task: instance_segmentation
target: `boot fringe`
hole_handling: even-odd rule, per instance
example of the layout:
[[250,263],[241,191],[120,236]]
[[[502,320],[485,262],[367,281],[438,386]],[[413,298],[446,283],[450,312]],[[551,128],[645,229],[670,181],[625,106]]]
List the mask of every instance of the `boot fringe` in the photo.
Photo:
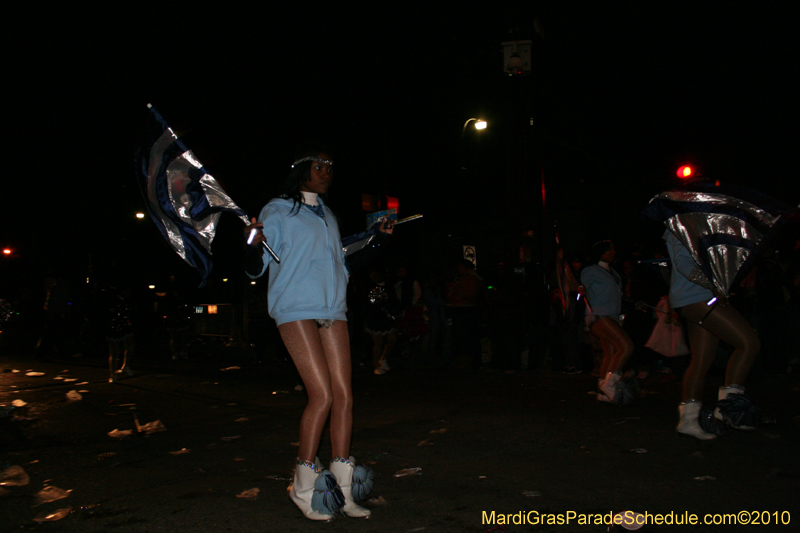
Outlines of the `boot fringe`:
[[343,493],[336,480],[335,476],[329,470],[325,470],[320,473],[315,482],[315,487],[311,502],[311,506],[312,510],[325,515],[334,515],[344,506],[345,502]]
[[724,435],[727,431],[726,425],[717,419],[714,415],[714,411],[706,407],[702,407],[699,413],[698,420],[700,426],[703,431],[719,436]]
[[628,378],[621,378],[615,385],[615,394],[614,403],[617,403],[622,406],[630,405],[640,394],[640,390],[638,382],[635,378],[632,377]]
[[374,483],[374,472],[368,466],[362,465],[357,465],[354,470],[352,480],[352,493],[354,501],[361,501],[366,500],[369,495],[372,491]]
[[762,416],[761,411],[748,397],[740,393],[734,393],[729,395],[724,399],[720,400],[717,405],[722,418],[730,425],[735,428],[756,428],[761,420]]

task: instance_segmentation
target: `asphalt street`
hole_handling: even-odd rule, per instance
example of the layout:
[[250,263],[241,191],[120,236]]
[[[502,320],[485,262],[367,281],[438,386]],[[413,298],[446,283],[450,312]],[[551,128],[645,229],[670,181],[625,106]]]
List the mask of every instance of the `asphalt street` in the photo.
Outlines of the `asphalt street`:
[[[21,405],[0,418],[0,470],[6,473],[0,489],[0,531],[118,532],[321,531],[383,532],[548,531],[608,531],[608,525],[579,523],[621,512],[671,516],[672,525],[645,525],[641,531],[748,531],[754,526],[675,525],[693,513],[701,520],[717,512],[766,523],[755,530],[797,531],[800,520],[800,374],[763,377],[747,391],[776,422],[753,432],[732,431],[713,442],[679,440],[674,432],[680,383],[655,376],[641,382],[642,397],[627,408],[597,402],[591,393],[596,380],[588,375],[566,375],[547,369],[481,372],[395,369],[379,377],[360,365],[354,368],[355,412],[353,454],[376,472],[375,490],[366,505],[374,511],[370,519],[339,517],[326,524],[305,520],[285,495],[296,452],[298,422],[307,398],[298,391],[290,364],[276,360],[260,363],[245,354],[215,357],[201,361],[142,360],[134,377],[111,384],[102,361],[35,361],[6,351],[0,355],[0,406]],[[30,479],[25,486],[8,474],[21,468]],[[319,453],[324,463],[330,461],[330,447],[326,438]],[[160,422],[161,432],[136,431],[140,428]],[[61,494],[58,500],[39,503],[43,494]],[[722,377],[714,376],[708,386],[711,396]]]

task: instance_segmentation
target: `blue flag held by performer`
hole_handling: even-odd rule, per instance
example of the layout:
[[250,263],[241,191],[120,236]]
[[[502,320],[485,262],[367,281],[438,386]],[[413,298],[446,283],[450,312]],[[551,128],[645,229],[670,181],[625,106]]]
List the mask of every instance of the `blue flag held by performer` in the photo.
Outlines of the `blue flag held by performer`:
[[174,132],[155,108],[148,104],[149,111],[146,132],[136,154],[135,163],[137,178],[149,212],[160,231],[175,251],[189,264],[199,270],[204,285],[212,269],[211,248],[221,213],[226,210],[237,215],[248,225],[249,221],[246,213],[236,205]]
[[779,226],[786,221],[789,208],[782,203],[760,192],[742,187],[730,186],[722,187],[699,181],[686,189],[666,191],[654,197],[643,214],[662,223],[683,243],[706,276],[723,295],[727,296],[735,281],[748,271]]

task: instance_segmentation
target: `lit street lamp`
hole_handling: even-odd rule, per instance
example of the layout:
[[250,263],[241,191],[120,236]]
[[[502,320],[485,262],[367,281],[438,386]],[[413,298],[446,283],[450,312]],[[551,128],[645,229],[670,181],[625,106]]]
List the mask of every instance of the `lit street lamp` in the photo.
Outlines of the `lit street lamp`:
[[484,120],[476,118],[469,118],[464,124],[462,131],[462,139],[467,127],[470,122],[475,121],[475,125],[474,126],[476,130],[482,130],[487,128],[487,122]]

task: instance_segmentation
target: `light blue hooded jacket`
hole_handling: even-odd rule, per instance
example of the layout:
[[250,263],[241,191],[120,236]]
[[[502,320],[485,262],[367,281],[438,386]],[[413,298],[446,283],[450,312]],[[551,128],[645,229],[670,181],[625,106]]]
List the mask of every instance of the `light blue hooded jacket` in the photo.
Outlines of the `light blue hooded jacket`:
[[587,311],[587,315],[602,317],[610,317],[618,319],[621,313],[622,291],[622,281],[618,274],[612,269],[607,270],[598,264],[586,267],[582,272],[580,278],[587,291],[587,299],[592,311]]
[[707,302],[714,297],[712,291],[690,281],[692,270],[698,266],[689,251],[673,233],[667,230],[662,237],[666,242],[672,266],[669,299],[670,306],[674,309],[703,301]]
[[319,199],[325,213],[325,220],[302,205],[298,212],[291,199],[277,198],[270,201],[262,210],[257,220],[263,224],[263,231],[268,243],[280,258],[280,263],[273,262],[271,256],[263,250],[263,267],[259,273],[247,272],[252,279],[262,276],[269,265],[268,307],[270,315],[278,325],[303,319],[346,320],[346,288],[348,280],[348,272],[345,266],[340,233],[335,216],[331,210]]

